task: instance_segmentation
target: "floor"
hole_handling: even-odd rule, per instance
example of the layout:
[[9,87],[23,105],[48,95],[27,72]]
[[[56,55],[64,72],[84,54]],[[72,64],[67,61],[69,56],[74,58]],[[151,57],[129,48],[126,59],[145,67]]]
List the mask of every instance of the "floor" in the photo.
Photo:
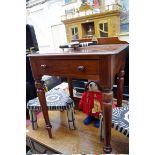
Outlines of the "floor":
[[[59,151],[59,152],[73,154],[92,154],[90,153],[97,154],[103,154],[103,141],[100,141],[99,134],[99,129],[95,128],[93,124],[87,125],[87,126],[83,124],[83,120],[86,116],[85,114],[78,110],[75,111],[76,126],[76,130],[70,130],[68,127],[67,116],[66,111],[61,112],[57,111],[55,111],[49,112],[50,120],[53,127],[52,130],[53,138],[49,140],[48,135],[46,130],[44,127],[44,120],[41,113],[38,119],[38,124],[39,128],[36,130],[32,130],[31,125],[27,125],[27,135],[36,140],[47,146]],[[111,141],[112,149],[112,154],[129,154],[129,138],[128,138],[114,129],[112,129],[112,137]]]

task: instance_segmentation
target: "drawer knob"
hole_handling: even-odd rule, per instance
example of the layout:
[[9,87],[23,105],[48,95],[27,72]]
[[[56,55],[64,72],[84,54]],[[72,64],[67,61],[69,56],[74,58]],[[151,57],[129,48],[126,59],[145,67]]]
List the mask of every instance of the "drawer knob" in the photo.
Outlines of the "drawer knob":
[[47,68],[46,64],[42,64],[40,65],[41,69],[43,69]]
[[77,69],[78,71],[83,72],[85,71],[85,67],[83,66],[78,66]]

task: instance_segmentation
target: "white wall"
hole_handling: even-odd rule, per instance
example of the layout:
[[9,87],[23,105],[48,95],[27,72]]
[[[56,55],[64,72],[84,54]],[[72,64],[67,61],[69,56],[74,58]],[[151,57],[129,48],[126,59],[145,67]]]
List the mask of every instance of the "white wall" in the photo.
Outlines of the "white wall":
[[53,47],[55,48],[59,48],[59,46],[67,43],[66,35],[65,26],[64,24],[57,24],[59,25],[55,25],[51,26],[51,33],[52,37],[53,41],[52,39]]
[[[57,0],[59,1],[48,1],[43,4],[38,5],[28,9],[26,10],[28,11],[26,20],[28,25],[29,24],[30,24],[34,26],[35,31],[38,44],[40,51],[48,51],[48,49],[53,48],[57,48],[59,47],[59,43],[66,43],[66,36],[65,27],[61,21],[61,14],[62,0]],[[55,35],[55,32],[57,32],[58,33],[62,34],[60,35]],[[53,31],[52,33],[52,26],[55,31],[54,33]],[[59,31],[60,28],[60,32]]]

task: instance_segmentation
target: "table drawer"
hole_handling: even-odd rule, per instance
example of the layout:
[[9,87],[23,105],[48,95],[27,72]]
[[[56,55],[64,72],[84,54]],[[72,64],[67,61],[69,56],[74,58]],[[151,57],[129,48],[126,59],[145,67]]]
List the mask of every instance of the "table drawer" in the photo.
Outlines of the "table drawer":
[[99,61],[97,60],[74,60],[68,59],[70,60],[64,59],[66,60],[46,59],[39,59],[34,62],[35,66],[36,69],[37,67],[37,74],[43,74],[64,75],[83,75],[95,75],[99,73]]

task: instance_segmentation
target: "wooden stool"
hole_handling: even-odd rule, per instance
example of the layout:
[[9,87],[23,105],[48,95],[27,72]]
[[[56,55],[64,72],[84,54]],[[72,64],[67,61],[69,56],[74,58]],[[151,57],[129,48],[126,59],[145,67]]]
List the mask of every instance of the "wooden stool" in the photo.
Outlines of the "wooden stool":
[[[129,107],[130,106],[126,105],[122,107],[117,107],[112,109],[112,128],[114,128],[126,136],[129,137]],[[104,126],[103,117],[104,117],[101,113],[100,122],[100,139],[103,139],[104,137]]]
[[[75,129],[75,125],[74,110],[74,102],[63,90],[59,89],[51,89],[50,91],[46,92],[45,97],[46,95],[46,100],[47,106],[49,111],[60,111],[67,110],[68,124],[70,129]],[[37,97],[33,99],[28,101],[27,106],[28,111],[29,110],[30,119],[31,121],[33,130],[38,128],[36,112],[41,111],[41,108],[40,103],[38,97]]]

